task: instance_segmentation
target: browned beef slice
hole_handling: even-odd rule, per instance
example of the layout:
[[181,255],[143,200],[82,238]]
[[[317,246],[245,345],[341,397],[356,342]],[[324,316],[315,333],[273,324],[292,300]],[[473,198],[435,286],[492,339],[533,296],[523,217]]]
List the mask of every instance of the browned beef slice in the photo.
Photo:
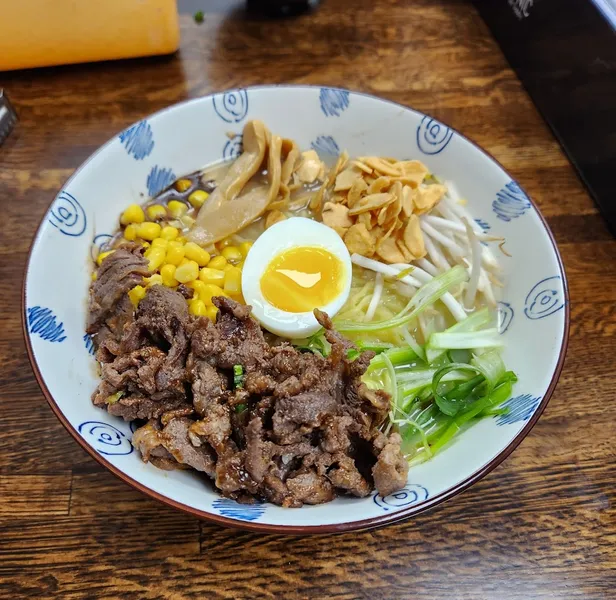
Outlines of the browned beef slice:
[[318,504],[330,501],[335,497],[334,487],[326,477],[319,475],[313,470],[298,474],[286,480],[286,485],[289,491],[298,502],[310,504]]
[[378,456],[377,461],[372,470],[375,486],[381,496],[386,496],[400,489],[406,485],[407,481],[409,467],[408,463],[402,454],[400,446],[402,440],[399,434],[394,433],[389,436],[386,444],[380,452]]
[[97,271],[97,277],[90,287],[90,299],[87,328],[87,332],[91,334],[97,333],[103,325],[107,327],[107,331],[119,338],[122,332],[121,326],[126,323],[128,305],[121,302],[126,293],[141,282],[144,276],[148,275],[148,262],[142,255],[142,246],[134,244],[127,244],[106,257]]
[[120,417],[127,421],[131,421],[137,419],[146,419],[157,418],[166,412],[176,409],[184,404],[184,399],[171,398],[160,400],[155,400],[139,393],[135,393],[127,396],[124,396],[114,403],[107,406],[109,414]]
[[187,418],[177,418],[170,421],[164,428],[161,435],[165,449],[170,453],[177,462],[187,465],[198,471],[202,471],[213,477],[216,471],[215,459],[209,448],[205,445],[197,447],[192,444],[189,435],[189,429],[194,422]]
[[206,416],[211,405],[218,402],[224,397],[228,385],[226,377],[218,371],[206,361],[195,358],[194,354],[190,354],[188,359],[187,366],[192,380],[193,402],[196,411],[202,416]]
[[153,419],[134,432],[131,442],[134,447],[140,452],[141,457],[144,462],[151,462],[160,469],[171,470],[181,467],[179,464],[164,447],[160,424],[157,420]]
[[236,365],[242,365],[246,372],[259,368],[264,368],[269,355],[270,347],[265,340],[259,324],[250,315],[251,307],[240,304],[228,298],[220,296],[213,298],[213,304],[219,308],[219,312],[215,326],[223,343],[219,345],[219,352],[215,359],[215,366],[224,369],[231,369]]
[[316,428],[320,427],[328,416],[335,415],[339,407],[334,397],[324,393],[314,392],[307,392],[292,397],[282,398],[277,401],[273,419],[273,435],[276,442],[282,444],[290,444],[302,441],[303,437],[310,433]]

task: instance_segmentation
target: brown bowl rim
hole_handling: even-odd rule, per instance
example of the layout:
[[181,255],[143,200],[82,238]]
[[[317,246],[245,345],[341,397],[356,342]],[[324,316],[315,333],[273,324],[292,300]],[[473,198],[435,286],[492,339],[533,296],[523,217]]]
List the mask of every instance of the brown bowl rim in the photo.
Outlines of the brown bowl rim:
[[[423,501],[396,512],[358,521],[321,525],[276,525],[236,520],[195,508],[169,498],[135,480],[108,461],[85,441],[64,415],[47,387],[38,367],[33,351],[27,326],[26,309],[26,282],[34,245],[48,213],[43,216],[30,245],[25,268],[22,287],[22,328],[28,357],[38,384],[53,412],[68,432],[88,454],[122,481],[143,493],[165,504],[205,521],[233,528],[264,533],[312,535],[372,529],[401,522],[430,509],[461,493],[495,469],[511,454],[529,433],[543,413],[554,391],[563,368],[569,339],[570,319],[569,289],[563,262],[553,234],[537,205],[515,178],[509,173],[497,159],[470,138],[440,120],[439,122],[474,146],[501,169],[511,180],[516,182],[526,195],[537,214],[549,238],[558,262],[564,293],[564,327],[558,361],[548,388],[533,415],[512,441],[489,462],[453,487]],[[262,85],[243,88],[248,91],[280,88],[303,89],[319,89],[326,88],[362,96],[390,104],[414,112],[423,117],[430,115],[396,102],[370,94],[331,86],[305,85]],[[148,119],[188,103],[197,102],[224,92],[218,92],[186,100],[167,107],[143,118]],[[77,167],[61,189],[65,188],[77,173],[113,140],[116,135],[101,146]]]

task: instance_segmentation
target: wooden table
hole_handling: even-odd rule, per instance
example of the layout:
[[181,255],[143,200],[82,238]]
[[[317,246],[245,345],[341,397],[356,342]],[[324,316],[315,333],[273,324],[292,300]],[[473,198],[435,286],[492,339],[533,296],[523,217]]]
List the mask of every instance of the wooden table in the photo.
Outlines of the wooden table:
[[[616,461],[615,457],[616,245],[576,175],[471,5],[463,0],[326,0],[315,14],[288,21],[261,21],[244,17],[239,0],[195,0],[181,4],[182,46],[178,56],[0,74],[21,119],[19,127],[0,150],[0,201],[2,206],[0,280],[3,307],[0,317],[0,598],[249,598],[534,599],[616,598]],[[561,381],[543,417],[523,444],[505,463],[461,496],[407,523],[375,531],[329,537],[293,538],[244,533],[205,524],[144,497],[105,471],[77,446],[50,411],[33,377],[21,336],[21,282],[29,246],[37,225],[62,183],[100,144],[132,122],[175,102],[231,87],[277,82],[338,85],[383,96],[433,114],[471,137],[490,152],[525,186],[548,220],[558,243],[569,275],[572,309],[571,342]],[[190,14],[199,7],[206,10],[204,25],[195,25]]]

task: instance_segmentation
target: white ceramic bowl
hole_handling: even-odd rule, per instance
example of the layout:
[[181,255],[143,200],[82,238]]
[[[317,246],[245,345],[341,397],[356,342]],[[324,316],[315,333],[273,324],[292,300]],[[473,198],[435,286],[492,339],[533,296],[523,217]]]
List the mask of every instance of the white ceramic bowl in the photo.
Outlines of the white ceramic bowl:
[[[494,468],[518,445],[538,419],[552,393],[563,364],[568,335],[569,313],[565,274],[553,239],[539,212],[516,182],[488,155],[463,136],[428,116],[388,101],[340,89],[294,86],[272,86],[236,90],[191,100],[162,111],[135,124],[106,143],[79,168],[56,197],[38,230],[32,247],[24,287],[24,327],[27,346],[35,374],[53,410],[70,433],[95,459],[132,486],[170,505],[217,523],[273,532],[316,533],[375,527],[407,518],[460,492]],[[519,375],[508,415],[485,419],[459,437],[435,459],[410,470],[407,488],[386,498],[374,494],[364,499],[341,498],[324,505],[287,509],[268,504],[242,505],[220,497],[201,477],[186,471],[164,472],[142,461],[131,445],[131,425],[91,405],[90,396],[98,383],[92,347],[85,330],[91,247],[103,243],[116,228],[118,216],[129,203],[139,202],[163,189],[178,176],[238,154],[244,122],[255,117],[262,120],[275,132],[298,141],[301,148],[334,154],[345,148],[351,155],[371,154],[420,159],[439,177],[454,181],[478,222],[492,233],[506,238],[511,258],[502,257],[507,283],[500,307],[505,363]],[[228,131],[236,132],[236,137],[229,140]]]

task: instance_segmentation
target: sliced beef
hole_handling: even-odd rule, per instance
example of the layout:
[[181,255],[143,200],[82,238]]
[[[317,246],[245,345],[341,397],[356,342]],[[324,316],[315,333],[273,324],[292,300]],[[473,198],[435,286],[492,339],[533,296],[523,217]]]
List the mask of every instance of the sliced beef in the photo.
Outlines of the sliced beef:
[[127,292],[142,282],[143,277],[149,275],[148,262],[142,255],[143,247],[135,244],[127,244],[116,250],[105,258],[97,272],[97,277],[90,287],[90,298],[87,329],[88,334],[96,334],[103,328],[105,338],[110,335],[119,338],[122,334],[123,327],[132,315],[132,307],[126,302]]
[[[248,307],[223,296],[212,299],[219,311],[216,323],[188,315],[185,290],[155,285],[149,288],[135,315],[126,303],[126,294],[119,298],[99,330],[98,358],[101,363],[101,382],[93,396],[94,403],[127,420],[142,419],[149,421],[135,432],[133,442],[144,460],[163,468],[189,468],[206,473],[223,495],[244,502],[264,499],[286,507],[324,503],[341,494],[365,497],[375,488],[385,495],[404,486],[408,469],[397,433],[387,437],[377,429],[388,413],[390,398],[384,391],[370,389],[360,381],[374,355],[365,351],[350,360],[348,350],[353,345],[334,330],[330,319],[323,313],[317,314],[331,348],[329,357],[301,352],[286,342],[269,343]],[[240,387],[234,387],[234,367],[240,365],[244,376]],[[139,252],[123,250],[135,259],[140,259]]]
[[400,445],[402,440],[399,434],[393,433],[389,437],[379,454],[376,463],[372,469],[372,473],[374,480],[374,484],[380,495],[386,496],[400,489],[406,485],[409,467],[408,463],[402,454]]

